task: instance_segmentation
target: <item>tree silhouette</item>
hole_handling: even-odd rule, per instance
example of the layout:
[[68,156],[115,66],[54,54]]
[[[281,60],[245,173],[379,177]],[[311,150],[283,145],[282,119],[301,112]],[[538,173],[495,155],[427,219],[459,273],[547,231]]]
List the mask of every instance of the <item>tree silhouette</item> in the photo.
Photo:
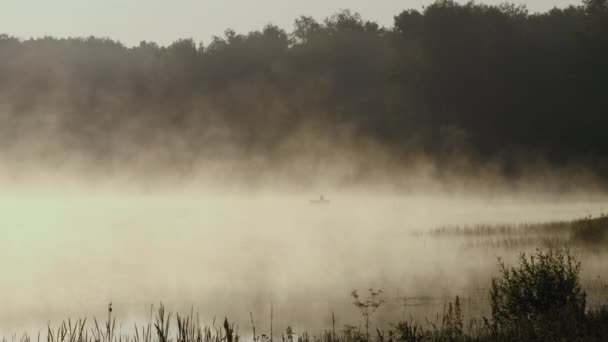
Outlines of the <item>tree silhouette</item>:
[[[136,149],[165,151],[175,164],[188,165],[199,159],[224,159],[228,149],[237,156],[256,155],[270,164],[284,160],[285,146],[306,126],[333,138],[347,128],[356,141],[369,141],[404,166],[418,155],[425,155],[447,171],[464,153],[474,169],[486,164],[503,165],[502,174],[508,177],[517,177],[522,167],[540,159],[552,167],[585,166],[604,179],[608,178],[608,140],[604,138],[608,118],[605,114],[605,93],[608,70],[608,10],[607,0],[586,0],[581,4],[534,14],[514,4],[490,5],[439,0],[419,10],[409,9],[395,15],[392,27],[382,27],[346,9],[319,21],[305,15],[296,19],[291,33],[271,24],[258,31],[239,33],[229,30],[206,45],[183,38],[166,47],[144,41],[132,48],[107,38],[40,38],[23,40],[4,34],[0,35],[0,101],[3,113],[0,131],[4,149],[36,136],[45,113],[53,113],[53,131],[61,148],[98,161]],[[466,141],[458,142],[450,132],[461,132]],[[17,139],[16,131],[30,133]]]

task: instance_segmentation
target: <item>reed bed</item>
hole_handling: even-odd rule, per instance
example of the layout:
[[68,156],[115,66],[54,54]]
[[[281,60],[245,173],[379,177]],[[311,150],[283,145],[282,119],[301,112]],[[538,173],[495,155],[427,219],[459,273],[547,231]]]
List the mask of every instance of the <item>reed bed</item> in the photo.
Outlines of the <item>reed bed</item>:
[[[436,341],[525,341],[511,335],[503,335],[492,331],[489,319],[484,317],[465,320],[463,313],[463,300],[457,296],[452,300],[444,304],[442,312],[423,322],[403,319],[383,326],[374,326],[373,331],[367,334],[364,325],[354,325],[348,324],[340,328],[334,327],[315,333],[305,331],[297,335],[289,326],[276,335],[255,333],[255,325],[251,325],[254,332],[247,340],[251,342],[411,342]],[[214,322],[208,326],[202,326],[199,322],[197,316],[192,314],[183,315],[168,313],[162,304],[157,310],[154,321],[142,326],[133,325],[133,332],[129,334],[117,332],[117,325],[110,306],[106,321],[101,323],[94,319],[91,324],[87,319],[69,320],[64,321],[55,328],[48,326],[46,337],[39,333],[36,337],[35,342],[78,342],[237,342],[242,341],[234,322],[224,319],[223,324],[219,325]],[[587,312],[585,329],[591,331],[580,340],[585,341],[605,341],[608,336],[608,309],[604,306]],[[3,338],[1,342],[34,342],[31,336],[24,334],[19,337]]]
[[510,224],[480,224],[469,226],[443,226],[432,229],[427,232],[427,236],[434,238],[448,238],[453,239],[458,238],[461,245],[467,248],[483,248],[524,249],[530,247],[557,248],[564,247],[583,247],[593,249],[607,249],[608,235],[608,215],[603,214],[597,217],[589,217],[568,221],[558,221],[538,223]]

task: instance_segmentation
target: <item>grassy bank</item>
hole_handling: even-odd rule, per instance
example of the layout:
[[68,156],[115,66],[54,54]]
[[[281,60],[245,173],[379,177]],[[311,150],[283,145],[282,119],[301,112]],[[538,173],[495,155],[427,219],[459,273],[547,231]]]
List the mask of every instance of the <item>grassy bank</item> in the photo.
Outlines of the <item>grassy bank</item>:
[[481,224],[469,226],[445,226],[436,228],[429,231],[429,235],[435,237],[460,237],[466,239],[465,243],[469,245],[494,247],[521,248],[529,246],[540,246],[548,248],[571,247],[596,247],[601,248],[606,246],[608,242],[608,215],[603,214],[597,217],[587,217],[576,220],[517,224]]
[[[46,334],[38,334],[35,341],[60,342],[238,342],[244,340],[257,342],[387,342],[432,341],[606,341],[608,337],[608,306],[590,309],[586,304],[586,294],[579,281],[581,263],[566,250],[558,249],[538,250],[532,255],[521,254],[517,265],[507,265],[499,260],[499,276],[492,279],[487,296],[491,314],[486,317],[464,321],[461,300],[458,295],[445,305],[443,311],[424,323],[402,320],[387,324],[376,324],[375,314],[385,303],[382,291],[371,289],[364,293],[352,291],[353,309],[361,314],[360,321],[340,327],[333,325],[323,332],[303,332],[296,335],[291,327],[279,327],[264,333],[257,329],[253,314],[245,333],[226,318],[220,323],[213,322],[210,326],[201,325],[197,314],[175,315],[167,311],[162,304],[151,315],[150,321],[143,325],[132,324],[131,333],[123,333],[127,328],[120,323],[118,328],[111,304],[108,308],[108,314],[103,323],[95,319],[68,320],[56,327],[47,327]],[[32,342],[33,337],[24,334],[4,341]],[[581,221],[571,227],[584,227],[589,221]],[[593,221],[598,224],[605,221]]]

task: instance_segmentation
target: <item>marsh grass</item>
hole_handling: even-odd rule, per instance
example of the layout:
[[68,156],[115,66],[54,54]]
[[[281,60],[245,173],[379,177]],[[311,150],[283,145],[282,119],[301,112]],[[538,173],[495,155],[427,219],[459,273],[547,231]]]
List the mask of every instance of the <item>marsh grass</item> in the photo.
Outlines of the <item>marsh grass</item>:
[[434,238],[460,238],[460,244],[464,247],[484,248],[523,249],[529,247],[558,248],[563,247],[574,247],[581,246],[587,248],[607,248],[608,236],[608,215],[602,214],[597,217],[588,216],[584,218],[568,221],[556,221],[537,223],[511,224],[500,224],[496,225],[486,224],[480,224],[469,226],[444,226],[435,228],[428,231],[427,235]]
[[571,240],[586,244],[590,244],[594,245],[601,244],[608,242],[608,215],[601,215],[599,218],[593,218],[589,217],[584,219],[573,221],[571,229]]
[[[432,319],[428,319],[421,323],[411,320],[400,320],[382,327],[376,326],[373,334],[367,335],[364,327],[346,324],[341,330],[325,330],[315,334],[305,331],[297,336],[289,325],[281,337],[283,342],[384,342],[451,341],[551,341],[555,339],[542,339],[542,333],[530,327],[524,326],[518,330],[503,331],[493,329],[491,318],[479,320],[473,319],[466,322],[463,316],[460,297],[456,297],[444,306],[444,310]],[[157,322],[144,326],[145,336],[141,335],[141,327],[132,335],[114,333],[110,335],[96,324],[89,328],[86,320],[64,321],[55,330],[49,327],[46,342],[97,342],[99,337],[103,336],[107,342],[128,342],[143,341],[158,342],[162,341],[173,342],[185,341],[190,342],[238,342],[241,338],[227,318],[222,326],[209,326],[201,327],[196,323],[190,326],[192,316],[181,317],[177,320],[177,314],[172,321],[166,320],[160,331],[156,329]],[[604,309],[586,312],[582,319],[574,319],[565,325],[581,336],[581,341],[604,341],[608,333],[608,310]],[[3,339],[3,342],[32,342],[31,338],[24,334],[19,338]],[[269,335],[261,334],[250,339],[254,341],[270,341]],[[37,342],[45,341],[38,335]],[[158,308],[158,315],[163,315]]]
[[[289,325],[281,336],[282,342],[395,342],[430,341],[606,341],[608,337],[608,305],[589,307],[586,300],[587,294],[580,282],[581,263],[566,250],[557,249],[545,250],[538,249],[533,255],[521,254],[517,265],[511,266],[499,261],[499,276],[493,279],[485,294],[492,313],[478,318],[465,319],[464,299],[457,295],[444,303],[442,311],[433,318],[420,322],[403,318],[392,324],[377,324],[370,333],[373,324],[373,313],[380,309],[385,300],[379,297],[383,291],[370,289],[368,297],[362,297],[355,289],[351,295],[355,307],[362,315],[364,326],[346,324],[341,330],[336,328],[333,313],[331,329],[314,334],[305,331],[297,336]],[[68,319],[55,328],[48,326],[46,342],[239,342],[241,338],[234,323],[225,318],[222,324],[200,325],[198,313],[191,312],[185,315],[168,312],[162,304],[155,311],[152,306],[148,323],[139,326],[134,324],[134,333],[122,333],[122,325],[117,326],[111,303],[104,323],[100,323],[94,318],[91,325],[86,318],[73,321]],[[251,313],[252,337],[253,342],[270,342],[273,335],[257,335],[255,323]],[[3,342],[33,342],[29,335],[24,334],[19,338],[13,336],[11,340],[3,339]],[[598,277],[592,287],[598,289],[608,289],[608,284]],[[41,342],[41,337],[39,333],[35,342]]]
[[[297,336],[289,325],[281,337],[283,342],[395,342],[438,341],[552,341],[555,339],[540,339],[538,329],[524,326],[518,330],[505,332],[493,330],[491,318],[464,320],[462,300],[456,297],[444,306],[444,310],[431,319],[420,322],[402,319],[394,323],[390,323],[383,327],[376,326],[373,333],[367,334],[364,327],[346,324],[342,329],[321,331],[315,334],[305,331]],[[233,324],[225,318],[223,325],[200,326],[192,315],[184,316],[176,315],[172,321],[161,306],[157,311],[157,317],[164,317],[162,327],[159,321],[142,326],[135,325],[134,334],[119,333],[111,329],[117,325],[114,319],[101,325],[93,323],[92,327],[85,319],[63,321],[57,328],[48,327],[46,342],[162,342],[235,342],[242,341]],[[586,312],[582,319],[572,319],[571,323],[566,316],[566,326],[581,336],[580,341],[605,341],[608,334],[608,310],[603,307]],[[10,339],[3,339],[2,342],[45,342],[39,333],[34,341],[27,333],[18,338],[14,336]],[[270,337],[264,333],[251,338],[251,341],[270,342]],[[110,335],[106,329],[110,325]]]

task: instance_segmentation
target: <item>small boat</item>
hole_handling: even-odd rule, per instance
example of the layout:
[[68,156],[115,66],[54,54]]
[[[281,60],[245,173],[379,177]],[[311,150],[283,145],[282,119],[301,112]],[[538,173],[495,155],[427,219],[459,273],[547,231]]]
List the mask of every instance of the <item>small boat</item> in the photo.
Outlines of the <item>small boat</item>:
[[327,204],[331,202],[322,195],[319,195],[321,196],[317,199],[314,199],[310,201],[313,204]]

